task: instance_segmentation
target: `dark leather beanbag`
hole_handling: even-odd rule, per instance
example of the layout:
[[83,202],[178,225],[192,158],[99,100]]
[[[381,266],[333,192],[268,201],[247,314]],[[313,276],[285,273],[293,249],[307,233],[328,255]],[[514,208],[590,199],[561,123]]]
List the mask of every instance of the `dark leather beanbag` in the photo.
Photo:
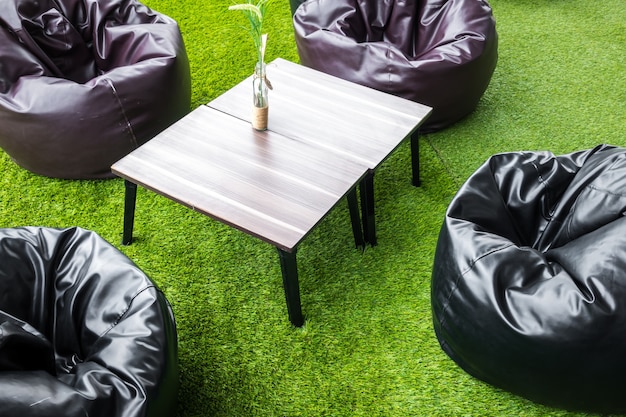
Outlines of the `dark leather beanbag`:
[[168,301],[149,278],[124,255],[93,232],[77,228],[63,230],[30,227],[0,230],[0,415],[4,417],[46,416],[81,417],[170,417],[176,414],[178,383],[177,338],[174,318]]
[[110,165],[157,134],[189,111],[191,94],[189,64],[178,25],[170,18],[155,12],[135,0],[1,0],[0,8],[0,147],[18,164],[29,171],[46,176],[73,179],[112,177]]
[[432,114],[422,127],[422,131],[439,130],[457,121],[474,110],[487,87],[496,66],[498,41],[495,22],[490,5],[484,0],[390,0],[370,1],[348,0],[308,0],[299,5],[297,0],[291,0],[291,6],[295,11],[293,20],[298,51],[302,64],[335,76],[433,107]]
[[444,351],[469,374],[496,386],[538,402],[569,409],[599,412],[626,412],[626,406],[626,267],[626,149],[600,145],[593,149],[560,156],[544,152],[516,152],[493,156],[468,179],[449,205],[437,245],[432,278],[432,308],[435,332]]

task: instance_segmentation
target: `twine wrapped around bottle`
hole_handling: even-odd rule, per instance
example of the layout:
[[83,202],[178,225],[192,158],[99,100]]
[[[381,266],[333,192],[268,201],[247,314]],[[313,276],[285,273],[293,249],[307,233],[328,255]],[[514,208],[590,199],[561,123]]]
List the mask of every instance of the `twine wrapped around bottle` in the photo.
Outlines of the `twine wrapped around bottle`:
[[252,123],[252,127],[257,130],[266,130],[268,125],[268,118],[269,108],[268,106],[262,107],[253,106]]

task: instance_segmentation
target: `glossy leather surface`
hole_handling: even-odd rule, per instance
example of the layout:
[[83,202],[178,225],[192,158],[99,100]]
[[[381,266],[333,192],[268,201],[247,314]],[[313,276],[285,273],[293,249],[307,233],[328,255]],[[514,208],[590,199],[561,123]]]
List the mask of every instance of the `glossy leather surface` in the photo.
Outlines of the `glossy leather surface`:
[[152,137],[188,112],[190,104],[190,77],[188,60],[178,25],[172,19],[151,10],[135,0],[2,0],[0,6],[0,146],[20,166],[37,174],[63,178],[111,178],[110,165]]
[[295,38],[302,64],[342,78],[433,107],[433,112],[423,126],[422,131],[439,130],[457,121],[474,110],[487,87],[496,66],[498,40],[495,22],[490,5],[484,0],[404,0],[400,1],[308,0],[298,6],[297,0],[291,2],[292,9],[296,7],[294,17]]
[[626,320],[626,149],[600,145],[594,149],[558,156],[545,152],[517,152],[493,156],[468,179],[449,206],[437,245],[432,278],[432,306],[435,331],[444,351],[467,372],[491,384],[539,402],[570,409],[612,412],[626,412],[626,340],[624,333]]
[[148,277],[124,255],[93,232],[76,228],[61,230],[41,228],[0,229],[0,413],[3,417],[72,416],[106,417],[173,416],[176,411],[178,384],[177,338],[174,318],[169,303]]

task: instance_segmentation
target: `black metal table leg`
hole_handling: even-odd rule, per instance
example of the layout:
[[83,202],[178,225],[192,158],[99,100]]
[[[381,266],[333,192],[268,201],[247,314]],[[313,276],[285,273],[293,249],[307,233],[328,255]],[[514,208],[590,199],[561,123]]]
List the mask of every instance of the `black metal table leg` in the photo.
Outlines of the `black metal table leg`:
[[355,244],[358,249],[365,250],[365,244],[358,207],[357,195],[355,186],[348,192],[347,197],[348,205],[351,219],[353,234],[355,240]]
[[129,245],[132,243],[132,239],[134,222],[136,199],[137,189],[137,185],[125,179],[125,196],[124,219],[123,230],[122,245]]
[[285,294],[289,318],[292,324],[297,327],[301,327],[304,323],[301,307],[300,295],[296,257],[296,248],[291,252],[287,252],[277,247],[279,253]]
[[377,244],[375,220],[374,188],[374,171],[370,170],[362,180],[360,183],[360,189],[361,205],[363,224],[363,230],[366,242],[373,246]]
[[417,130],[411,134],[411,140],[410,138],[411,148],[412,174],[412,184],[418,188],[421,184],[420,174],[419,151],[419,137]]

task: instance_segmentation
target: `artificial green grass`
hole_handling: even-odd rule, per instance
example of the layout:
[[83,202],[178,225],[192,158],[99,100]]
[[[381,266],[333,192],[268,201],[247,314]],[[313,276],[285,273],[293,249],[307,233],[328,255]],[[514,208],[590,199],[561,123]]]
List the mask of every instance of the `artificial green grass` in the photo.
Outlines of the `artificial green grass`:
[[[173,305],[178,324],[181,379],[178,416],[584,416],[539,405],[486,385],[463,372],[441,350],[433,333],[430,312],[430,274],[438,232],[448,203],[462,182],[493,153],[518,150],[549,150],[560,154],[604,143],[626,146],[626,6],[622,0],[491,0],[498,24],[500,59],[492,81],[475,113],[444,131],[421,137],[422,188],[411,187],[408,146],[403,146],[385,162],[376,175],[377,222],[379,245],[362,253],[354,249],[346,204],[340,204],[301,245],[298,256],[305,327],[296,330],[288,322],[277,253],[273,247],[140,188],[138,194],[134,245],[120,246],[123,204],[122,180],[96,181],[66,181],[40,177],[22,170],[0,151],[0,227],[31,225],[62,227],[78,225],[96,231],[130,257],[156,281]],[[176,19],[181,26],[192,68],[192,107],[197,107],[222,93],[252,72],[255,60],[248,35],[237,26],[245,23],[241,15],[227,10],[230,0],[145,0],[149,6]],[[287,0],[275,0],[268,16],[269,40],[268,61],[278,56],[298,62]]]

